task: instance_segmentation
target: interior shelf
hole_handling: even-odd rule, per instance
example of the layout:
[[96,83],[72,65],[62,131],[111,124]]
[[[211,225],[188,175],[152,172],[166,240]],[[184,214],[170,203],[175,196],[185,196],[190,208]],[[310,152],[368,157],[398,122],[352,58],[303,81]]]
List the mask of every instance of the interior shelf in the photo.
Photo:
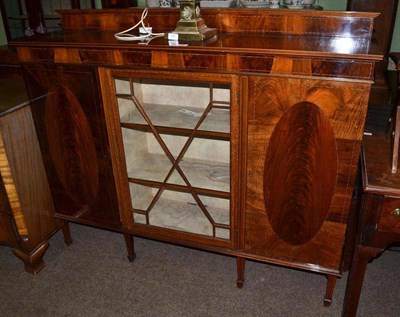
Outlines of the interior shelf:
[[[202,131],[200,130],[194,131],[191,129],[175,128],[159,126],[154,126],[159,134],[179,135],[182,136],[189,136],[193,134],[195,137],[202,138],[230,141],[230,134],[228,133],[209,131]],[[122,122],[120,127],[124,128],[136,130],[146,132],[152,132],[151,127],[146,124],[128,123]]]
[[[184,159],[178,164],[186,176],[192,186],[200,188],[226,192],[230,192],[230,173],[229,164],[226,163],[195,159]],[[171,162],[164,155],[158,154],[153,154],[149,153],[144,155],[128,168],[128,176],[133,178],[163,182],[168,172],[172,166]],[[187,185],[175,169],[168,181],[168,184]]]
[[[185,129],[193,129],[199,120],[205,109],[197,107],[187,107],[171,105],[150,104],[144,103],[142,106],[153,125],[163,127],[171,127]],[[224,109],[212,109],[197,130],[204,131],[217,132],[229,134],[230,120],[230,112],[228,107],[222,103],[218,105],[227,107]],[[143,117],[135,107],[131,99],[130,95],[116,95],[120,98],[119,107],[121,122],[122,124],[127,123],[140,124],[145,125],[147,123]]]
[[[159,188],[164,185],[166,189],[183,192],[190,192],[190,189],[185,185],[181,185],[168,183],[164,184],[161,182],[147,180],[128,177],[129,182],[146,186],[150,187]],[[230,199],[230,194],[229,192],[214,190],[206,189],[195,187],[191,186],[197,194],[220,198]]]
[[[146,133],[139,131],[123,128],[122,132],[128,177],[152,181],[163,182],[174,164],[170,160],[176,161],[180,155],[182,157],[177,164],[190,182],[191,186],[201,188],[226,192],[230,192],[230,142],[226,141],[195,138],[191,142],[183,156],[180,154],[188,141],[188,137],[165,135],[162,136],[162,140],[170,155],[170,159],[152,133]],[[168,180],[169,184],[187,185],[175,167],[174,171]]]

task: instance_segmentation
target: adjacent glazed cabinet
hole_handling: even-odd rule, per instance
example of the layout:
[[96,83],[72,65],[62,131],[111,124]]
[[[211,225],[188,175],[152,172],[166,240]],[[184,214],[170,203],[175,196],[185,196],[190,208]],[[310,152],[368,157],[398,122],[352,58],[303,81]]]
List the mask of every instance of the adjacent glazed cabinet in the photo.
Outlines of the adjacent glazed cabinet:
[[[144,44],[118,42],[114,37],[115,32],[140,17],[140,9],[122,11],[61,11],[65,32],[49,38],[41,37],[14,43],[23,66],[28,89],[32,98],[39,93],[48,93],[47,101],[35,103],[32,108],[55,205],[57,217],[124,232],[130,261],[134,259],[133,236],[142,236],[237,256],[238,272],[237,286],[243,287],[246,258],[327,274],[329,279],[324,303],[329,306],[336,279],[343,270],[344,251],[352,248],[346,241],[351,237],[351,230],[346,234],[352,192],[375,62],[383,57],[370,46],[374,15],[370,13],[277,10],[211,9],[202,11],[208,26],[218,28],[219,36],[204,43],[191,43],[187,46],[173,46],[161,37]],[[173,30],[179,17],[179,10],[153,9],[148,16],[149,22],[156,30]],[[90,35],[79,30],[92,27]]]
[[[48,239],[61,228],[64,234],[64,240],[68,245],[73,242],[69,233],[69,225],[53,217],[54,208],[43,164],[30,109],[29,104],[25,102],[19,104],[7,105],[2,103],[0,117],[0,244],[10,247],[15,255],[24,263],[25,271],[34,275],[40,272],[44,265],[43,257],[49,246]],[[10,80],[17,89],[18,85],[18,80]],[[9,100],[21,99],[21,97],[9,96]],[[23,96],[25,92],[15,89]],[[7,98],[2,98],[3,103]]]

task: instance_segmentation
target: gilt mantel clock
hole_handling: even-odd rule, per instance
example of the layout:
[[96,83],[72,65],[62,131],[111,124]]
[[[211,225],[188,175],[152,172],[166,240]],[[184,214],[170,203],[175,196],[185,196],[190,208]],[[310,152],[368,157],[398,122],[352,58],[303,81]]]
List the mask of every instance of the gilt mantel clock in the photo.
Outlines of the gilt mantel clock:
[[207,27],[204,20],[200,16],[201,12],[199,0],[183,0],[179,1],[180,11],[180,19],[177,23],[176,29],[171,33],[167,33],[168,39],[172,39],[176,40],[177,35],[179,40],[188,41],[203,41],[210,38],[214,37],[217,33],[216,29]]

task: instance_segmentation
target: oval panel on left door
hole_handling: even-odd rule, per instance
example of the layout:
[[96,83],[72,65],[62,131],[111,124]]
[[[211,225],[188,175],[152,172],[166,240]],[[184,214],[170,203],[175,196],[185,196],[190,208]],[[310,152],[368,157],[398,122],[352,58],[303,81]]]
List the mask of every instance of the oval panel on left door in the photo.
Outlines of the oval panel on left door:
[[65,85],[58,84],[50,88],[46,101],[45,109],[46,113],[45,118],[49,150],[51,158],[60,181],[71,198],[76,203],[83,206],[88,205],[93,202],[97,195],[99,184],[98,165],[94,141],[88,120],[75,94]]

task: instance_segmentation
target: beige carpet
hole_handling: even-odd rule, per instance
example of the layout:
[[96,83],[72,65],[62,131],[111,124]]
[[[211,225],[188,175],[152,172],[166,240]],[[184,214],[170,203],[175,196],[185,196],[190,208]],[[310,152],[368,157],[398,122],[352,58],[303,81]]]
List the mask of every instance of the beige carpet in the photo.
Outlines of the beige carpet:
[[[45,257],[46,267],[36,278],[24,272],[22,263],[13,256],[9,248],[0,246],[0,316],[32,317],[37,316],[155,316],[159,317],[176,316],[242,316],[305,316],[309,317],[340,316],[347,274],[338,281],[334,295],[334,300],[330,308],[323,307],[323,297],[327,280],[324,276],[250,261],[246,264],[246,281],[243,289],[236,289],[236,259],[227,256],[136,238],[137,260],[132,264],[128,262],[123,238],[121,234],[74,224],[70,224],[74,242],[70,247],[64,245],[61,233],[57,233],[50,241],[50,247]],[[400,272],[400,252],[387,251],[369,266],[359,307],[359,316],[399,316]]]

